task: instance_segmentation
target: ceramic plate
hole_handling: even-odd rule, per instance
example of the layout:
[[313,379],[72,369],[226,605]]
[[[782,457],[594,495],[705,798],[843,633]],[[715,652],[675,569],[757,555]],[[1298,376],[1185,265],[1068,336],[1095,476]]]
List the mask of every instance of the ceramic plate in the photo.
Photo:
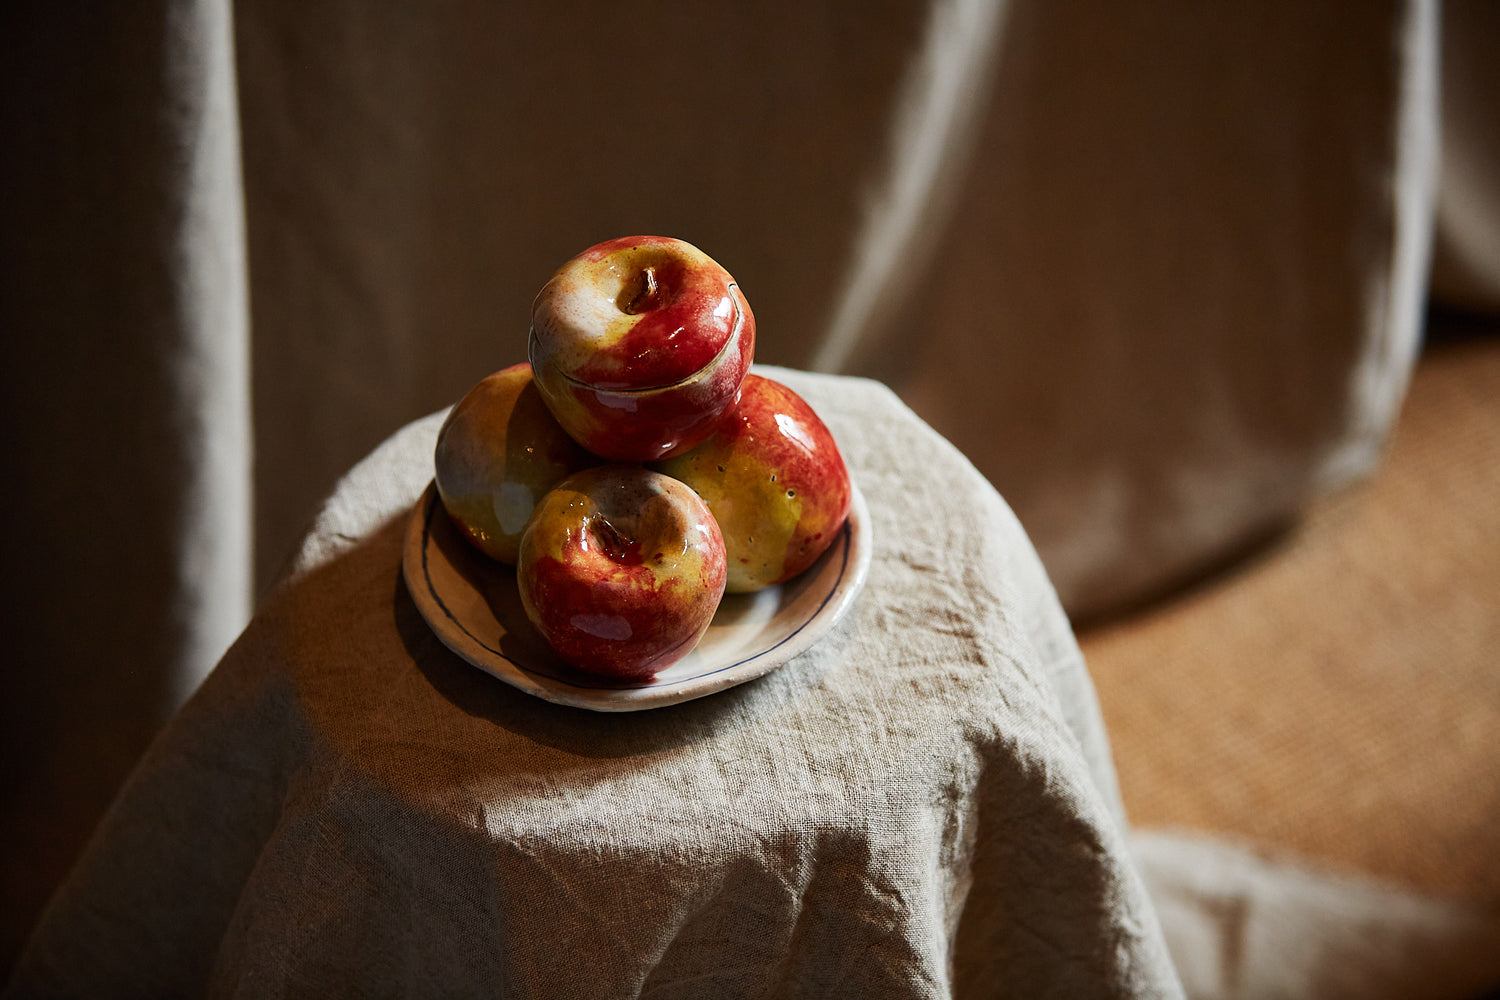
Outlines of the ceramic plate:
[[868,510],[857,486],[853,492],[851,512],[838,538],[814,565],[794,579],[751,595],[726,595],[705,635],[693,652],[649,681],[617,682],[587,674],[559,661],[524,615],[513,571],[473,550],[444,514],[434,486],[430,484],[414,510],[408,529],[403,559],[404,579],[420,613],[443,644],[466,661],[513,686],[548,701],[598,711],[635,711],[678,703],[706,696],[764,675],[812,646],[848,611],[866,579],[872,551]]

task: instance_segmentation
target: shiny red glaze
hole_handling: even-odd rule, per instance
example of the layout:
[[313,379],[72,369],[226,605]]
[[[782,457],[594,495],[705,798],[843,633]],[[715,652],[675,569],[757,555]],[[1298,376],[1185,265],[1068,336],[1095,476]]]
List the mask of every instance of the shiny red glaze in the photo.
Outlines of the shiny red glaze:
[[691,245],[667,236],[632,236],[605,241],[578,254],[576,260],[602,263],[614,258],[621,269],[633,272],[650,265],[655,271],[658,291],[638,313],[630,331],[607,351],[596,354],[563,374],[602,389],[639,390],[667,387],[690,377],[712,362],[732,337],[741,311],[753,337],[753,316],[733,279],[725,269]]
[[434,457],[436,486],[449,518],[476,548],[500,562],[514,566],[520,536],[535,504],[556,484],[570,474],[600,461],[580,447],[552,417],[533,379],[530,365],[524,362],[500,370],[481,380],[455,405],[439,431]]
[[[679,240],[648,235],[609,240],[584,251],[557,271],[534,302],[529,349],[546,402],[567,432],[592,453],[617,461],[650,462],[688,450],[712,433],[720,417],[732,405],[755,354],[755,315],[731,275],[700,250]],[[648,294],[640,277],[649,267],[656,283]]]
[[699,636],[696,631],[683,629],[677,619],[662,614],[648,567],[619,568],[610,576],[578,573],[566,563],[546,557],[532,565],[535,583],[532,592],[535,604],[552,609],[556,622],[566,623],[586,615],[608,616],[624,623],[630,630],[626,641],[614,635],[600,635],[563,623],[542,630],[544,637],[561,658],[585,671],[613,677],[647,679],[685,655]]
[[566,479],[540,505],[522,541],[517,580],[528,617],[561,658],[586,671],[619,678],[647,679],[689,653],[707,627],[723,593],[726,571],[722,537],[706,505],[683,484],[638,467],[605,466]]
[[711,374],[699,381],[668,390],[638,393],[612,392],[571,383],[566,387],[586,421],[585,427],[569,426],[569,431],[587,450],[610,460],[637,462],[655,461],[685,452],[713,434],[734,404],[750,367],[753,354],[753,329],[747,327],[738,343]]
[[[658,289],[629,332],[606,353],[597,354],[568,375],[601,389],[623,390],[661,388],[689,378],[713,361],[735,331],[737,305],[744,310],[748,322],[754,323],[745,306],[734,301],[732,277],[718,266],[689,267],[682,259],[665,254],[652,260]],[[674,242],[656,237],[634,237],[605,243],[600,258],[611,252]]]
[[[753,373],[744,380],[739,401],[714,434],[696,448],[654,467],[683,481],[704,497],[720,524],[731,564],[729,590],[755,589],[742,583],[744,573],[757,573],[756,587],[781,582],[802,572],[824,552],[848,515],[853,495],[847,468],[831,433],[809,404],[790,388]],[[766,542],[779,536],[773,528],[796,512],[795,526],[783,534],[784,544],[768,552]]]

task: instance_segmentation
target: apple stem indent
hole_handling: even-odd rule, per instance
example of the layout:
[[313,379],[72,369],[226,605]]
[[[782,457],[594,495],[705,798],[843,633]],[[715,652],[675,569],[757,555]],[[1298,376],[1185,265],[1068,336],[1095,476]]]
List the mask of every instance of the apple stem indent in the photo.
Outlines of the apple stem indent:
[[636,564],[642,562],[640,542],[627,537],[606,518],[602,516],[595,516],[589,523],[589,531],[610,556],[617,561],[629,564]]
[[646,266],[638,274],[636,279],[626,290],[633,293],[630,298],[621,308],[624,313],[634,315],[646,312],[655,307],[661,294],[654,267]]

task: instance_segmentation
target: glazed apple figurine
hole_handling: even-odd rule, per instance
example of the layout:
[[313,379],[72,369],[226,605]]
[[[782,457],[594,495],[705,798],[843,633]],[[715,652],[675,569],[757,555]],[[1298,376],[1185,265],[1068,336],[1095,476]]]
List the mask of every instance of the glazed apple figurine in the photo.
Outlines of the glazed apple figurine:
[[577,473],[559,484],[539,503],[521,540],[516,580],[525,614],[560,657],[584,671],[617,678],[646,680],[690,653],[708,627],[722,597],[727,577],[722,533],[704,502],[685,484],[637,465],[604,465]]
[[500,370],[481,380],[456,404],[439,431],[435,453],[435,482],[448,515],[472,544],[497,561],[515,565],[520,538],[538,500],[569,474],[599,463],[562,430],[542,400],[528,364],[523,363]]
[[753,373],[745,381],[738,404],[713,436],[687,453],[656,464],[655,468],[693,488],[707,503],[723,533],[728,561],[728,592],[751,592],[789,579],[809,567],[831,544],[850,511],[851,487],[847,469],[830,431],[809,405],[789,387]]
[[705,439],[735,400],[754,354],[755,322],[751,309],[734,278],[706,254],[684,241],[664,237],[636,236],[599,243],[565,263],[542,288],[533,304],[528,352],[544,399],[564,429],[589,451],[613,460],[643,462],[684,452]]

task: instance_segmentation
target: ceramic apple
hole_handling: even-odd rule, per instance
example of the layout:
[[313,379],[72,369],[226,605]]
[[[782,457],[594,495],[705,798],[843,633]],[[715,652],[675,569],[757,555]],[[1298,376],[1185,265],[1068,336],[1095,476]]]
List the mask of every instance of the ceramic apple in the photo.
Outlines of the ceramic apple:
[[533,379],[530,364],[523,363],[503,369],[481,380],[456,404],[439,431],[435,453],[435,483],[448,515],[472,544],[496,560],[512,565],[516,562],[520,538],[538,500],[569,474],[599,463],[566,434],[545,405]]
[[589,248],[562,266],[540,291],[533,304],[529,354],[542,395],[564,429],[589,451],[617,461],[653,461],[686,451],[706,438],[734,401],[754,356],[755,319],[735,279],[706,254],[684,241],[664,237],[638,236],[611,240]]
[[845,463],[827,427],[808,404],[792,390],[775,381],[751,373],[745,381],[738,404],[712,437],[687,453],[656,464],[655,468],[691,486],[708,504],[724,535],[728,564],[728,592],[747,593],[787,580],[806,569],[828,548],[848,515],[852,491]]
[[539,503],[521,540],[516,580],[526,615],[561,658],[586,671],[617,678],[648,679],[689,653],[708,627],[722,597],[726,579],[725,551],[720,529],[703,501],[685,484],[640,466],[604,465],[575,474],[558,485]]

